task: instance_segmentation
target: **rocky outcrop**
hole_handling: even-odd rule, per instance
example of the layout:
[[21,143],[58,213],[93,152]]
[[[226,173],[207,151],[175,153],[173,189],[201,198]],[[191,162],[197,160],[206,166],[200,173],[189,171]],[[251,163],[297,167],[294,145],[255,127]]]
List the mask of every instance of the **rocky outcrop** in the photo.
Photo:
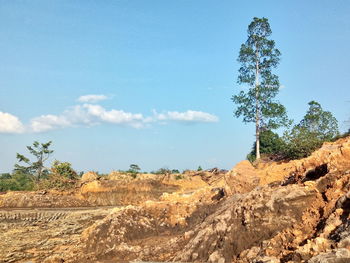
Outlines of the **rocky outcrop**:
[[92,171],[88,172],[87,172],[83,174],[80,180],[83,183],[85,183],[93,181],[98,179],[98,175],[94,172],[90,172]]
[[225,183],[228,189],[228,193],[233,194],[242,193],[246,193],[252,191],[253,189],[259,185],[260,179],[257,171],[248,160],[239,162],[231,171],[224,175]]
[[[280,162],[262,163],[258,165],[256,171],[260,178],[260,184],[263,185],[278,181],[282,181],[288,178],[295,181],[304,177],[306,173],[314,171],[322,171],[323,168],[323,173],[327,173],[329,171],[345,171],[349,169],[350,164],[350,138],[348,137],[337,140],[339,141],[331,143],[325,142],[321,148],[308,157],[300,160],[294,160],[287,162]],[[322,173],[318,175],[314,173],[314,176],[321,176]]]

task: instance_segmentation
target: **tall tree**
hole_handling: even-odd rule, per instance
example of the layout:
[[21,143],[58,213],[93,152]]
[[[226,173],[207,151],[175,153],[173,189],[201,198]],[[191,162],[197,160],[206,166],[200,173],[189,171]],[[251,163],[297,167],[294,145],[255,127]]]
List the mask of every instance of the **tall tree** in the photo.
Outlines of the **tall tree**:
[[238,105],[234,113],[237,118],[243,116],[243,122],[247,123],[250,122],[255,122],[256,148],[256,159],[260,159],[260,141],[259,137],[261,131],[275,129],[286,124],[288,120],[285,107],[278,102],[273,100],[278,93],[280,85],[278,76],[272,73],[272,69],[277,67],[279,63],[281,53],[275,46],[275,41],[268,39],[272,32],[267,18],[254,18],[248,27],[248,38],[246,43],[242,44],[239,53],[238,60],[241,64],[239,71],[238,84],[246,84],[250,87],[246,92],[241,90],[239,94],[232,97],[233,102]]
[[17,157],[18,162],[22,162],[26,164],[25,166],[23,165],[15,164],[14,172],[15,171],[17,171],[25,173],[32,174],[36,176],[37,180],[40,180],[43,174],[47,173],[47,169],[45,168],[44,163],[49,157],[52,152],[53,154],[53,150],[50,150],[49,148],[52,142],[50,141],[46,143],[39,143],[38,141],[34,141],[33,146],[27,146],[27,148],[32,155],[36,158],[36,161],[30,161],[30,159],[21,154],[17,153],[16,159]]

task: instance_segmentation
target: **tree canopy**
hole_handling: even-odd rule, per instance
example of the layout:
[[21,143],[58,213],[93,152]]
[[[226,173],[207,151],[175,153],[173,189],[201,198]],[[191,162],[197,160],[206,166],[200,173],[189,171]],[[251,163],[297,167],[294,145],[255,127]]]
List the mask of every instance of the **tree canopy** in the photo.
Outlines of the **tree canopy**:
[[259,18],[255,17],[248,27],[248,38],[246,43],[242,44],[239,53],[238,60],[241,64],[239,71],[238,84],[248,85],[249,89],[245,91],[240,91],[238,95],[233,95],[232,100],[237,106],[234,112],[236,117],[243,117],[243,122],[247,123],[251,122],[255,122],[256,148],[256,158],[260,159],[260,142],[259,138],[261,130],[268,130],[275,129],[286,124],[288,120],[285,107],[274,99],[278,93],[280,85],[278,76],[272,73],[272,69],[277,67],[279,63],[281,53],[275,46],[274,40],[269,39],[272,32],[267,18]]
[[53,152],[54,151],[49,149],[49,148],[52,142],[53,141],[50,141],[46,143],[39,143],[38,141],[34,141],[33,145],[31,146],[27,146],[27,148],[32,155],[36,158],[36,161],[32,161],[28,158],[21,154],[17,153],[16,157],[19,163],[25,163],[26,165],[15,164],[14,171],[17,172],[21,172],[27,174],[35,175],[38,181],[43,175],[48,173],[48,170],[44,165],[45,162]]
[[328,111],[324,111],[319,103],[315,101],[308,102],[309,108],[300,123],[294,126],[290,131],[286,131],[284,135],[284,140],[287,146],[284,151],[285,156],[291,159],[297,158],[301,158],[305,157],[309,155],[315,150],[321,146],[323,142],[332,140],[339,135],[338,123],[336,118]]

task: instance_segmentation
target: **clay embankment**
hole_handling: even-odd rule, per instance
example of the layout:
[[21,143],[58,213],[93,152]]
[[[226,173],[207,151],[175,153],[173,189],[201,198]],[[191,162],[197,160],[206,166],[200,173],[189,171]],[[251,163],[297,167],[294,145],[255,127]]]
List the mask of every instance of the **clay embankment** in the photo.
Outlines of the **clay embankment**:
[[[82,182],[81,186],[70,196],[85,202],[105,204],[108,199],[102,192],[119,192],[128,195],[128,188],[132,193],[140,182],[153,181],[142,188],[139,199],[131,199],[137,192],[128,196],[134,205],[116,209],[112,209],[96,218],[89,220],[70,236],[68,229],[59,228],[66,216],[56,219],[60,224],[49,226],[61,231],[60,235],[66,235],[67,244],[58,242],[51,246],[50,253],[45,254],[46,262],[127,262],[131,260],[149,261],[210,262],[226,263],[237,262],[243,263],[254,262],[309,262],[313,263],[330,262],[349,262],[350,254],[350,138],[346,138],[333,143],[326,144],[311,156],[305,159],[282,163],[272,163],[260,164],[257,169],[253,167],[246,161],[240,163],[232,170],[226,173],[212,172],[194,172],[183,175],[183,179],[177,180],[171,177],[141,176],[135,181],[126,177],[123,184],[110,184],[113,180],[121,182],[120,175],[115,175],[108,179],[96,178]],[[33,262],[43,262],[37,259],[42,255],[34,245],[31,249],[23,248],[23,253],[34,253],[32,258]],[[115,194],[110,200],[120,200],[120,204],[128,201]],[[144,195],[160,185],[165,188]],[[56,240],[59,235],[48,237],[46,240]],[[4,205],[7,201],[8,197],[0,199]],[[72,227],[80,224],[72,222]],[[25,231],[33,232],[27,227]]]
[[164,180],[164,176],[146,175],[142,175],[138,178],[134,179],[128,175],[124,175],[113,172],[107,177],[98,177],[96,174],[89,172],[77,183],[76,189],[68,191],[58,191],[52,190],[48,191],[26,192],[9,192],[0,195],[0,208],[46,208],[50,207],[55,208],[80,207],[101,206],[121,206],[133,204],[137,205],[148,200],[158,200],[163,193],[171,193],[175,191],[179,188],[176,184],[172,184],[170,180]]
[[[138,207],[128,207],[111,214],[96,223],[83,232],[80,252],[82,262],[130,260],[161,261],[204,262],[320,262],[330,258],[334,259],[349,260],[350,256],[350,184],[350,139],[346,138],[331,144],[326,144],[318,151],[308,158],[287,163],[274,163],[255,169],[246,162],[240,164],[212,185],[199,189],[188,195],[175,194],[165,195],[157,202],[148,202]],[[225,195],[220,198],[220,189],[214,195],[214,191],[223,187]],[[72,260],[67,256],[66,261]]]

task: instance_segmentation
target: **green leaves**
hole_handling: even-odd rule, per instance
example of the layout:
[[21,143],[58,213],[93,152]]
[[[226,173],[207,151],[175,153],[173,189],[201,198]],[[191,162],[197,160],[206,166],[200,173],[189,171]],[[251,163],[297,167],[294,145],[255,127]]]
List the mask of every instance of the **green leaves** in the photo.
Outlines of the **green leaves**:
[[311,132],[314,133],[317,138],[321,140],[330,140],[335,137],[339,135],[338,123],[335,117],[328,111],[324,111],[319,103],[315,101],[308,102],[309,108],[306,114],[303,119],[300,123],[299,126],[306,129]]
[[306,157],[312,153],[313,151],[322,146],[323,142],[332,140],[339,135],[338,123],[335,117],[328,111],[324,111],[319,103],[315,101],[308,102],[309,108],[306,114],[299,124],[295,125],[290,131],[285,132],[284,136],[284,140],[287,146],[285,149],[285,156],[290,159],[296,159]]
[[235,117],[243,117],[243,122],[255,122],[256,130],[256,158],[260,159],[259,140],[259,135],[261,131],[266,130],[275,129],[287,124],[288,120],[285,107],[281,104],[273,100],[278,93],[280,87],[278,76],[272,73],[272,69],[277,67],[279,63],[281,53],[275,46],[275,41],[268,38],[272,32],[267,18],[260,18],[254,17],[248,28],[248,38],[246,43],[242,44],[239,53],[238,60],[241,64],[237,81],[240,84],[246,84],[251,87],[246,92],[242,91],[237,95],[232,96],[232,100],[237,106],[234,112]]
[[242,91],[237,95],[232,96],[232,101],[238,106],[233,114],[237,117],[243,117],[243,122],[259,122],[259,130],[266,129],[275,129],[286,124],[288,120],[285,107],[272,99],[278,94],[279,88],[279,80],[277,75],[272,74],[272,69],[276,67],[280,60],[280,51],[275,48],[275,41],[268,39],[272,32],[267,18],[255,18],[248,27],[248,39],[246,43],[241,45],[238,60],[241,64],[239,71],[238,84],[247,84],[251,87],[247,92]]
[[28,151],[36,158],[36,161],[30,161],[30,159],[21,154],[17,153],[16,157],[19,163],[24,162],[26,165],[15,164],[14,169],[15,172],[21,172],[27,174],[34,175],[36,176],[38,180],[44,175],[48,173],[48,170],[44,167],[44,163],[49,157],[52,152],[53,154],[53,150],[48,149],[53,141],[50,141],[46,143],[39,143],[38,141],[34,141],[32,146],[27,146]]
[[61,162],[57,160],[55,160],[51,168],[51,173],[59,176],[67,178],[73,180],[78,178],[78,176],[75,170],[71,167],[71,163],[67,162]]

